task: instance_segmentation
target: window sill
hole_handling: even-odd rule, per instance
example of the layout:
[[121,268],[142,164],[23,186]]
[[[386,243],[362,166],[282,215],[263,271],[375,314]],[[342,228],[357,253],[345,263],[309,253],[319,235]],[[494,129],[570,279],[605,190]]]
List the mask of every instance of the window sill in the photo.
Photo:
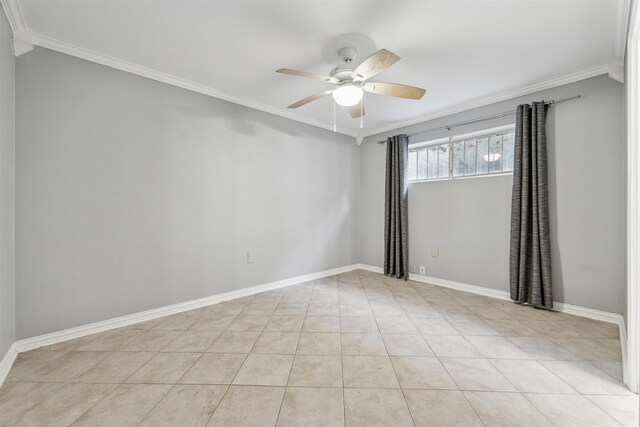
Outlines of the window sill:
[[409,184],[418,183],[440,182],[447,181],[465,180],[470,179],[480,178],[495,177],[507,176],[511,176],[514,174],[511,172],[507,172],[503,173],[499,173],[485,174],[477,175],[463,176],[448,178],[428,179],[418,180],[414,180],[408,181]]

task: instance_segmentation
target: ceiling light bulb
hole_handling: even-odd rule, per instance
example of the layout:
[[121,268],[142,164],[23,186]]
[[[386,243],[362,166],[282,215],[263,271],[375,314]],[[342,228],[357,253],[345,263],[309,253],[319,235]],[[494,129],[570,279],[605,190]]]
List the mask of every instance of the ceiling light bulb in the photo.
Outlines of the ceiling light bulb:
[[483,155],[483,159],[488,162],[493,162],[499,160],[501,156],[500,155],[499,153],[490,153],[492,154],[487,154]]
[[333,97],[336,103],[339,105],[347,107],[355,105],[360,101],[363,95],[363,90],[359,87],[352,84],[345,84],[337,88],[333,93]]

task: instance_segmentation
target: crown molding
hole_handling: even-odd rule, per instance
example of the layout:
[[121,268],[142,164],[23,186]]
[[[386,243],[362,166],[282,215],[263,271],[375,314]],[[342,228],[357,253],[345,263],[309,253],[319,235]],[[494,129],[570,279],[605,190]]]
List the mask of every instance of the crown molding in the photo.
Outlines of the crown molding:
[[18,0],[0,0],[12,30],[15,33],[23,32],[28,30],[22,11],[18,2]]
[[[258,102],[232,95],[220,90],[186,79],[139,65],[91,50],[34,33],[33,38],[34,45],[96,63],[164,83],[233,103],[278,116],[327,130],[333,131],[333,126],[312,118]],[[335,132],[355,138],[356,134],[344,130]]]
[[34,49],[33,38],[33,33],[29,30],[18,32],[14,32],[13,35],[14,53],[16,57],[20,56]]
[[32,31],[27,26],[20,6],[18,0],[0,0],[0,2],[11,27],[13,35],[14,53],[16,57],[32,50],[34,46],[32,41],[33,35]]
[[504,92],[500,94],[465,103],[460,104],[409,120],[397,122],[389,125],[366,132],[363,136],[366,137],[377,135],[428,121],[496,103],[550,89],[582,80],[609,73],[609,66],[605,65],[570,74],[510,91]]
[[630,0],[614,0],[613,27],[611,54],[609,69],[609,77],[622,83],[624,82],[624,68],[626,48],[630,11]]
[[[142,66],[91,50],[34,33],[32,39],[34,45],[127,72],[195,92],[303,123],[326,130],[333,131],[333,126],[324,122],[285,110],[258,102],[234,96],[214,88],[166,73]],[[464,103],[423,116],[411,120],[398,122],[387,126],[370,130],[360,130],[352,132],[344,130],[335,132],[348,136],[354,137],[359,146],[365,137],[371,136],[442,117],[548,89],[608,73],[609,66],[600,66],[594,68],[553,79],[516,90],[503,93],[468,103]],[[14,0],[0,0],[1,1],[16,1]]]

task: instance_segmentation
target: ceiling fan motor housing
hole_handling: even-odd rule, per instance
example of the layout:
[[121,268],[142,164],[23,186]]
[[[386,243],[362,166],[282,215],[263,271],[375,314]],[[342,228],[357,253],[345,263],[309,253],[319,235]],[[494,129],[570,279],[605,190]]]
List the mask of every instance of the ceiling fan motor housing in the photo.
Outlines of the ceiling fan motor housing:
[[331,70],[330,76],[339,80],[342,82],[352,80],[352,75],[354,68],[351,66],[346,64],[338,66]]

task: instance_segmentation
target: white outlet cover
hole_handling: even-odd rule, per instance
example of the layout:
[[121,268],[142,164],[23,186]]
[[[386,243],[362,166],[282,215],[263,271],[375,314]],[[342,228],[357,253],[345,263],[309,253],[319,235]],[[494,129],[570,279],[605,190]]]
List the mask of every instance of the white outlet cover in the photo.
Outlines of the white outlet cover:
[[426,273],[426,267],[424,266],[420,266],[419,270],[421,275],[425,275]]

